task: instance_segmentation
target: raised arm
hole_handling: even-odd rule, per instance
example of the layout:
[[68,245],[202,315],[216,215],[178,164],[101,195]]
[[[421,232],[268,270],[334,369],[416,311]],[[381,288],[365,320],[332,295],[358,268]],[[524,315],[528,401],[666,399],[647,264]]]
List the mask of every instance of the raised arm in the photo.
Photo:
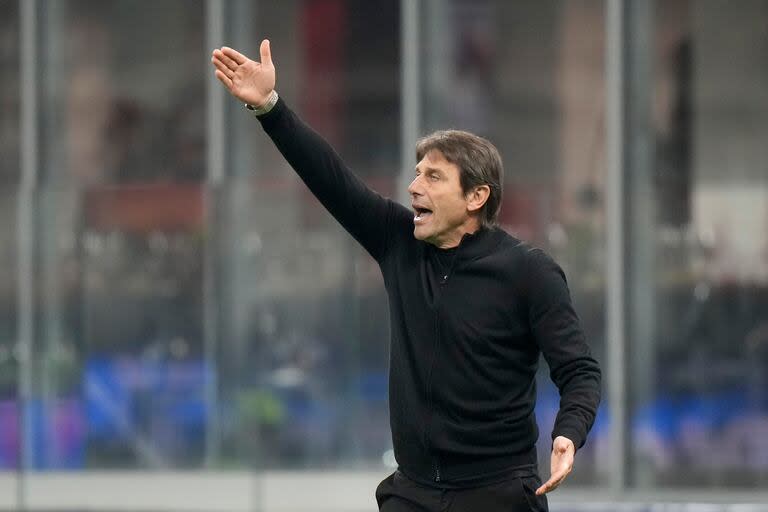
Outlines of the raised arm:
[[381,196],[366,186],[344,163],[329,144],[298,117],[275,92],[276,75],[268,40],[264,40],[260,46],[261,62],[256,62],[233,49],[225,47],[213,51],[212,59],[216,76],[234,97],[260,111],[268,110],[258,117],[264,129],[289,163],[323,205],[362,246],[377,260],[383,257],[387,247],[395,215],[402,217],[411,215],[404,207]]

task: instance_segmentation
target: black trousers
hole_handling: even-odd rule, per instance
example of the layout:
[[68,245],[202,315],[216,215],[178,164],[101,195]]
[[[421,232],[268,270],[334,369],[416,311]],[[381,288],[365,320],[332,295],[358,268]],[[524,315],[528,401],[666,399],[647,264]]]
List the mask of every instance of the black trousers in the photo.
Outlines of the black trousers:
[[399,471],[394,473],[383,480],[376,489],[376,498],[380,512],[548,512],[548,504],[545,496],[535,496],[535,490],[542,484],[538,476],[510,478],[499,483],[478,487],[463,489],[443,489],[425,486],[411,480]]

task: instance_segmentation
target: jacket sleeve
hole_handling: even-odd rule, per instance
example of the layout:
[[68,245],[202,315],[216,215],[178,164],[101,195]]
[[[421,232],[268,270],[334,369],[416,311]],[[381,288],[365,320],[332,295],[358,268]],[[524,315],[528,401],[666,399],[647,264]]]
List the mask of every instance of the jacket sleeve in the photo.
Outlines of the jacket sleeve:
[[529,250],[528,295],[529,321],[536,340],[550,368],[550,376],[560,392],[560,406],[552,433],[552,439],[561,435],[573,441],[577,450],[584,445],[588,433],[594,422],[601,395],[601,373],[598,363],[591,355],[571,300],[565,276],[560,266],[539,249]]
[[369,188],[350,170],[327,142],[299,118],[280,98],[271,111],[258,118],[263,128],[281,153],[314,195],[342,226],[377,260],[381,260],[389,244],[389,226],[393,225],[392,218],[396,215],[401,217],[409,212],[404,206],[385,198]]

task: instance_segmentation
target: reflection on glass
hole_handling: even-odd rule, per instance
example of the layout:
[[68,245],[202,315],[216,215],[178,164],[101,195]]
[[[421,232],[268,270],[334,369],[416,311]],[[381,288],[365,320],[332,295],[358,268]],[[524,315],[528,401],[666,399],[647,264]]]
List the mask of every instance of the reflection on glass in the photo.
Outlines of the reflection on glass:
[[203,47],[203,1],[150,2],[130,3],[116,1],[94,2],[83,0],[72,0],[64,2],[48,1],[42,3],[43,21],[40,28],[48,36],[41,41],[43,92],[41,106],[47,114],[44,131],[47,141],[46,153],[52,161],[45,173],[49,180],[70,181],[78,185],[159,181],[198,181],[204,177],[204,61],[199,57]]
[[41,266],[35,282],[43,292],[36,305],[40,321],[35,356],[40,372],[33,389],[36,423],[29,435],[33,435],[35,469],[195,467],[202,463],[207,422],[203,385],[213,366],[203,359],[202,292],[205,221],[202,184],[205,166],[203,1],[183,1],[126,3],[118,0],[98,2],[74,0],[41,2],[40,49],[41,177],[37,225]]
[[1,2],[0,7],[0,69],[4,70],[0,78],[0,185],[4,189],[17,181],[20,175],[20,82],[19,43],[20,39],[18,2]]
[[18,467],[20,440],[18,429],[18,385],[18,368],[15,349],[17,333],[17,229],[17,190],[20,173],[20,108],[19,17],[18,2],[0,2],[0,82],[0,472]]
[[[248,113],[236,108],[232,113],[233,127],[231,177],[222,194],[223,218],[219,229],[226,243],[222,263],[223,298],[220,358],[220,396],[226,409],[222,451],[223,464],[261,468],[381,467],[383,454],[391,448],[386,393],[388,311],[379,269],[311,196]],[[256,55],[261,37],[270,37],[274,61],[279,62],[278,91],[298,113],[332,143],[350,166],[379,192],[393,196],[399,162],[399,46],[399,19],[398,2],[337,1],[274,2],[250,18],[251,2],[233,2],[235,44],[247,53]]]
[[4,212],[0,226],[0,471],[18,468],[20,441],[18,426],[19,418],[18,389],[17,334],[17,247],[16,210],[18,203],[15,189],[3,184],[0,188],[0,207]]
[[[655,157],[652,176],[654,218],[645,229],[651,236],[651,274],[630,285],[649,290],[653,304],[644,361],[632,357],[633,370],[638,376],[633,406],[634,452],[631,466],[635,486],[764,487],[768,466],[768,449],[763,441],[768,430],[768,272],[768,173],[764,170],[768,135],[768,72],[763,64],[768,58],[768,34],[764,31],[766,2],[753,2],[723,12],[715,2],[697,3],[695,12],[686,1],[658,2],[655,27],[653,127],[655,131]],[[738,35],[724,28],[738,25]]]

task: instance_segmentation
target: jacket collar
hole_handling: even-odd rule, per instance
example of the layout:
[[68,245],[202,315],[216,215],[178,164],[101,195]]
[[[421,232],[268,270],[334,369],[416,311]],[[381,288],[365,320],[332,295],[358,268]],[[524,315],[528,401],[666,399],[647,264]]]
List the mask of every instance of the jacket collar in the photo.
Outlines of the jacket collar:
[[[479,258],[488,254],[500,243],[504,233],[499,227],[492,227],[490,228],[483,227],[472,233],[465,233],[456,249],[456,259],[467,261]],[[440,251],[442,250],[430,244],[432,251]]]

